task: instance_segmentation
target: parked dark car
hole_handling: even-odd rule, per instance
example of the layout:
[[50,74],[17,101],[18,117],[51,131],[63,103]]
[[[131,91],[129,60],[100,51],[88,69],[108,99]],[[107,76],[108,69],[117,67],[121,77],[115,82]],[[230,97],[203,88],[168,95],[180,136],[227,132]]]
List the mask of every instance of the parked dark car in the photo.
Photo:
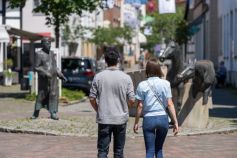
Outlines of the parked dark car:
[[80,89],[84,91],[88,94],[90,89],[93,78],[96,72],[96,63],[94,59],[85,57],[65,57],[63,58],[62,59],[62,71],[68,81],[62,83],[62,86],[68,88],[73,88]]

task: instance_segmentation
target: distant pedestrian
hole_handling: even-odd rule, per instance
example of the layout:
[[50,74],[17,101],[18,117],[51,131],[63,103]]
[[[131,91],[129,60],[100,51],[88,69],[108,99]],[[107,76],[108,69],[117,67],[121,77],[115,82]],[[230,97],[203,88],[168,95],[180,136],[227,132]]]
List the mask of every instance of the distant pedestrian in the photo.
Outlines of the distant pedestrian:
[[89,96],[91,105],[97,113],[98,133],[97,150],[98,148],[98,158],[107,158],[110,143],[112,134],[113,134],[114,146],[114,158],[123,158],[124,156],[123,151],[125,143],[126,131],[127,122],[129,117],[129,113],[128,106],[133,105],[135,100],[133,83],[130,76],[119,70],[118,66],[119,58],[119,54],[116,50],[111,48],[105,52],[105,61],[108,66],[105,70],[95,75],[92,85]]
[[139,124],[139,118],[143,109],[143,126],[142,124],[146,151],[146,158],[154,158],[154,156],[157,158],[163,158],[162,148],[167,134],[169,125],[168,120],[167,112],[165,111],[167,106],[171,117],[174,123],[173,130],[175,136],[178,132],[178,123],[175,110],[174,105],[172,101],[172,97],[170,85],[170,82],[161,78],[163,75],[160,64],[153,60],[149,60],[146,65],[146,74],[148,79],[139,83],[136,92],[136,98],[138,102],[137,105],[137,110],[136,117],[134,125],[134,132],[137,133],[139,127],[138,122]]
[[143,52],[142,52],[139,57],[139,67],[140,69],[144,69],[145,56]]
[[217,87],[224,87],[227,73],[227,70],[225,66],[224,61],[222,61],[221,60],[220,65],[217,72],[216,77],[217,75]]

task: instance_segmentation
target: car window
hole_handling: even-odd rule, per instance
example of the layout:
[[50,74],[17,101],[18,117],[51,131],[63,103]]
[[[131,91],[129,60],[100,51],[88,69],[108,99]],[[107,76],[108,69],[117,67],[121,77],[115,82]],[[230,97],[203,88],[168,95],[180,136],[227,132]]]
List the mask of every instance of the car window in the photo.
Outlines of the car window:
[[91,65],[89,61],[90,60],[80,59],[62,59],[62,68],[64,72],[67,71],[71,71],[69,70],[73,71],[82,72],[88,70],[86,69],[91,69]]

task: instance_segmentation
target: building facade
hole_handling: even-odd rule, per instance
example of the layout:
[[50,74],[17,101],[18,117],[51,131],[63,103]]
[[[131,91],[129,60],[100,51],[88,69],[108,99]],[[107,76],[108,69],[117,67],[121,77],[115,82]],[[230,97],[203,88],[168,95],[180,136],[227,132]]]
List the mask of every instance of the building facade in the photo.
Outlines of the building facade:
[[228,71],[228,74],[227,81],[236,87],[237,87],[237,0],[229,0],[221,1],[223,0],[218,0],[218,21],[219,29],[218,33],[220,38],[219,37],[218,50],[220,59],[224,61]]
[[[10,37],[8,34],[9,38],[8,42],[1,42],[1,40],[0,41],[0,72],[2,72],[4,68],[3,63],[7,58],[7,56],[12,56],[13,60],[13,65],[14,63],[15,68],[19,70],[20,68],[21,63],[20,62],[20,51],[19,46],[20,48],[21,42],[20,37],[18,36],[11,35]],[[21,29],[22,27],[22,13],[20,9],[10,9],[8,6],[8,2],[5,0],[0,0],[0,25],[4,26],[2,28],[6,26],[10,26],[15,28],[17,29]],[[9,43],[13,43],[13,41],[16,47],[17,45],[17,47],[14,52],[7,51],[9,44]],[[3,35],[3,33],[0,33],[1,34]],[[1,39],[1,36],[0,38]]]
[[189,6],[187,18],[190,27],[194,32],[191,42],[193,45],[194,58],[197,60],[207,59],[213,61],[216,69],[218,69],[219,63],[224,60],[228,72],[227,77],[227,83],[237,87],[237,25],[237,0],[228,0],[224,1],[220,0],[189,0],[188,2]]

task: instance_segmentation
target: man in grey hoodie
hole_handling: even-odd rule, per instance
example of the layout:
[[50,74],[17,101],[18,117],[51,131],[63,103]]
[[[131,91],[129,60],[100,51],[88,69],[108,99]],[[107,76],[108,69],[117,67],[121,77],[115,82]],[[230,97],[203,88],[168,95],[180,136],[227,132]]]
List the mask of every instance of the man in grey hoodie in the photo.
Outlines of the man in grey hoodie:
[[96,75],[93,80],[92,85],[89,96],[91,105],[97,113],[98,133],[98,139],[97,143],[98,153],[98,158],[107,158],[109,150],[109,146],[111,139],[113,133],[114,145],[114,158],[124,158],[123,151],[125,143],[127,122],[129,117],[129,107],[133,105],[135,100],[133,83],[129,75],[119,70],[117,65],[119,61],[119,53],[113,48],[109,48],[105,53],[105,60],[108,66],[106,69]]

